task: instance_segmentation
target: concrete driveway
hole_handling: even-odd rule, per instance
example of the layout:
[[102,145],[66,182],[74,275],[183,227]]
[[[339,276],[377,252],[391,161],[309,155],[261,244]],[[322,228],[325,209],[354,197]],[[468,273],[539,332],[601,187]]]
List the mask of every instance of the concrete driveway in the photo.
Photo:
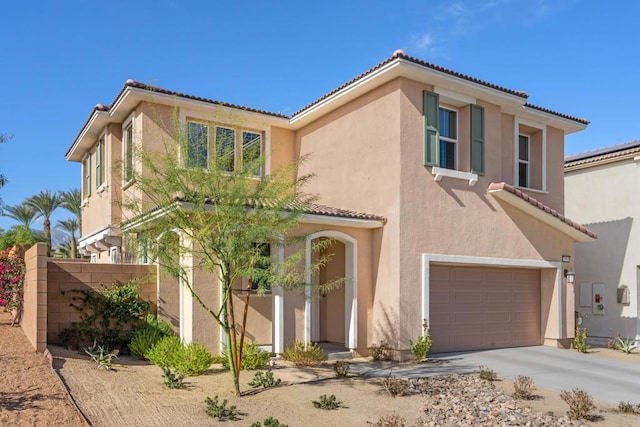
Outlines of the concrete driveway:
[[599,357],[592,354],[582,354],[575,351],[541,346],[430,355],[430,359],[439,363],[429,363],[399,366],[387,365],[384,370],[379,366],[370,365],[354,368],[363,375],[382,376],[392,375],[399,377],[420,377],[456,373],[469,373],[478,370],[480,365],[494,370],[500,378],[514,378],[519,375],[525,375],[531,377],[536,385],[555,390],[568,390],[576,388],[586,391],[595,399],[616,404],[621,401],[630,401],[635,404],[640,403],[640,364]]

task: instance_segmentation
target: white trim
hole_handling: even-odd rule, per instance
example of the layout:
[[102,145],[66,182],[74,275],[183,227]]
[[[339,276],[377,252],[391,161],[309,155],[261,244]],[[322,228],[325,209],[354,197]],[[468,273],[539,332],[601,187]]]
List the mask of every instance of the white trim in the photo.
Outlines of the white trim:
[[528,179],[528,185],[527,189],[537,190],[531,186],[530,178],[531,164],[531,135],[529,135],[520,131],[520,125],[523,125],[541,130],[542,147],[541,148],[541,188],[536,189],[542,192],[547,192],[547,128],[546,124],[522,118],[516,116],[514,122],[514,156],[513,160],[514,164],[513,183],[519,186],[519,135],[523,135],[529,137],[529,164],[527,181]]
[[422,253],[422,305],[421,309],[422,315],[422,319],[429,319],[430,264],[435,263],[471,266],[469,265],[492,267],[535,268],[537,269],[550,268],[556,269],[558,277],[561,275],[560,263],[556,262],[541,260],[483,257]]
[[121,157],[122,161],[121,174],[121,184],[123,188],[129,186],[133,181],[133,179],[126,180],[127,162],[127,158],[126,154],[127,148],[127,129],[131,126],[131,141],[128,141],[132,148],[131,171],[132,176],[134,176],[135,164],[135,143],[134,145],[136,127],[135,124],[135,112],[132,112],[122,124],[122,144]]
[[313,224],[331,226],[338,226],[371,229],[384,227],[384,221],[379,220],[336,217],[324,215],[312,214],[301,214],[301,222],[307,224]]
[[345,282],[344,286],[345,302],[345,341],[344,346],[352,350],[357,348],[357,287],[358,283],[357,276],[357,261],[358,257],[357,248],[357,240],[345,233],[334,230],[325,230],[307,236],[305,244],[305,280],[307,284],[305,288],[305,342],[317,341],[319,338],[319,314],[316,308],[317,302],[310,301],[311,291],[310,285],[311,281],[311,274],[309,268],[311,264],[311,244],[314,239],[325,237],[332,238],[341,242],[345,245]]
[[[193,336],[193,298],[183,278],[181,276],[179,280],[180,288],[179,298],[180,304],[180,338],[186,343],[192,342]],[[188,250],[180,254],[180,266],[184,268],[188,283],[193,288],[193,255]],[[179,232],[180,247],[187,248],[192,248],[192,243],[187,235],[183,232]]]
[[478,178],[478,174],[463,171],[444,168],[433,166],[430,173],[434,176],[434,180],[438,182],[442,181],[442,177],[446,177],[468,181],[469,186],[474,186],[477,182]]
[[[272,286],[272,352],[276,354],[280,354],[284,352],[284,290],[282,286]],[[280,243],[277,247],[277,254],[278,262],[281,266],[284,262],[284,247],[281,237]]]
[[565,338],[564,327],[565,322],[564,313],[564,304],[563,281],[563,271],[561,262],[552,262],[556,269],[556,282],[554,287],[554,291],[556,294],[557,300],[558,322],[558,338]]
[[468,105],[477,103],[477,98],[470,96],[465,95],[451,90],[445,89],[439,86],[433,86],[433,92],[439,95],[440,101],[457,107],[463,107]]

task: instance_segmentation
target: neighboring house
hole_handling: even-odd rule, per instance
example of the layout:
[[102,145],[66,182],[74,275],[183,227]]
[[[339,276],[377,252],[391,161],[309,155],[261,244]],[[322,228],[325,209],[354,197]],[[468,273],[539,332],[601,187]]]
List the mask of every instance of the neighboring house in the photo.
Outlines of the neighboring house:
[[578,244],[576,248],[576,310],[582,318],[582,326],[586,327],[591,340],[602,343],[619,332],[623,338],[640,339],[640,323],[638,317],[640,302],[638,295],[640,288],[640,233],[638,222],[640,218],[640,199],[638,191],[640,183],[640,140],[565,157],[566,212],[571,217],[588,224],[591,229],[597,231],[599,238],[597,242],[588,245]]
[[[296,292],[284,292],[275,285],[269,296],[253,299],[250,316],[251,338],[278,353],[293,339],[330,342],[364,355],[372,344],[386,343],[398,358],[407,357],[410,342],[422,333],[423,319],[428,319],[435,352],[532,345],[567,345],[574,332],[574,292],[562,272],[573,269],[572,263],[561,263],[563,255],[572,256],[575,242],[593,241],[597,235],[564,217],[563,153],[564,135],[585,129],[587,121],[526,103],[528,95],[443,68],[395,51],[394,55],[288,117],[161,89],[128,80],[110,106],[96,105],[66,154],[67,160],[82,163],[84,206],[80,247],[91,253],[95,262],[129,262],[137,257],[123,249],[120,227],[122,214],[115,201],[135,188],[130,171],[140,167],[135,158],[135,144],[152,147],[172,140],[175,111],[181,124],[209,137],[210,154],[226,144],[233,146],[238,167],[248,141],[259,144],[263,153],[270,154],[261,174],[301,156],[313,153],[301,172],[317,174],[305,190],[319,196],[320,205],[312,206],[304,217],[303,229],[312,232],[307,241],[330,236],[339,242],[333,260],[319,275],[346,275],[348,284],[317,301],[306,301]],[[159,285],[159,315],[170,319],[186,340],[196,339],[214,348],[219,340],[210,320],[191,300],[183,288],[161,277]],[[195,273],[196,289],[203,274]],[[215,302],[215,290],[206,297]]]

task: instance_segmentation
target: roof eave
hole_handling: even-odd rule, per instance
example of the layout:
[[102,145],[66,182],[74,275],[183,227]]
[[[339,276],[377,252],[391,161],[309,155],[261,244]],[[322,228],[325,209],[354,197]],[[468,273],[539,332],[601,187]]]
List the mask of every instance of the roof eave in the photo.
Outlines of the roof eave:
[[310,123],[355,99],[397,78],[401,77],[427,84],[451,90],[500,105],[515,108],[521,107],[526,103],[527,97],[520,95],[516,95],[494,88],[418,64],[410,60],[398,57],[353,82],[292,117],[290,121],[294,129],[298,129]]
[[496,198],[504,201],[557,230],[567,235],[578,242],[591,242],[597,239],[583,232],[564,222],[558,218],[540,209],[507,190],[501,189],[493,189],[488,192]]

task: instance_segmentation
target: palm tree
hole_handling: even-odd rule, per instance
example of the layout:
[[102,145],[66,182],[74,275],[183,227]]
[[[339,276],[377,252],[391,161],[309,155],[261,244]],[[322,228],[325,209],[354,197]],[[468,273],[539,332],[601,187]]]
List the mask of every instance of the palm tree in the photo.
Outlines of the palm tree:
[[24,202],[22,204],[14,206],[6,206],[3,211],[3,215],[11,218],[19,222],[20,226],[26,230],[30,236],[34,236],[31,227],[32,223],[42,215],[34,209],[36,208]]
[[61,230],[70,235],[70,258],[76,258],[77,252],[77,246],[76,233],[78,230],[78,219],[74,218],[64,220],[60,220],[56,226],[56,228]]
[[51,225],[50,220],[52,213],[62,204],[62,197],[57,193],[53,193],[48,190],[44,190],[39,193],[27,199],[25,203],[31,205],[40,215],[44,219],[43,226],[43,230],[47,244],[47,253],[50,254],[51,250]]
[[61,207],[72,213],[77,219],[77,230],[81,236],[81,210],[82,198],[80,190],[76,188],[72,188],[67,191],[60,192],[60,196],[62,199]]

